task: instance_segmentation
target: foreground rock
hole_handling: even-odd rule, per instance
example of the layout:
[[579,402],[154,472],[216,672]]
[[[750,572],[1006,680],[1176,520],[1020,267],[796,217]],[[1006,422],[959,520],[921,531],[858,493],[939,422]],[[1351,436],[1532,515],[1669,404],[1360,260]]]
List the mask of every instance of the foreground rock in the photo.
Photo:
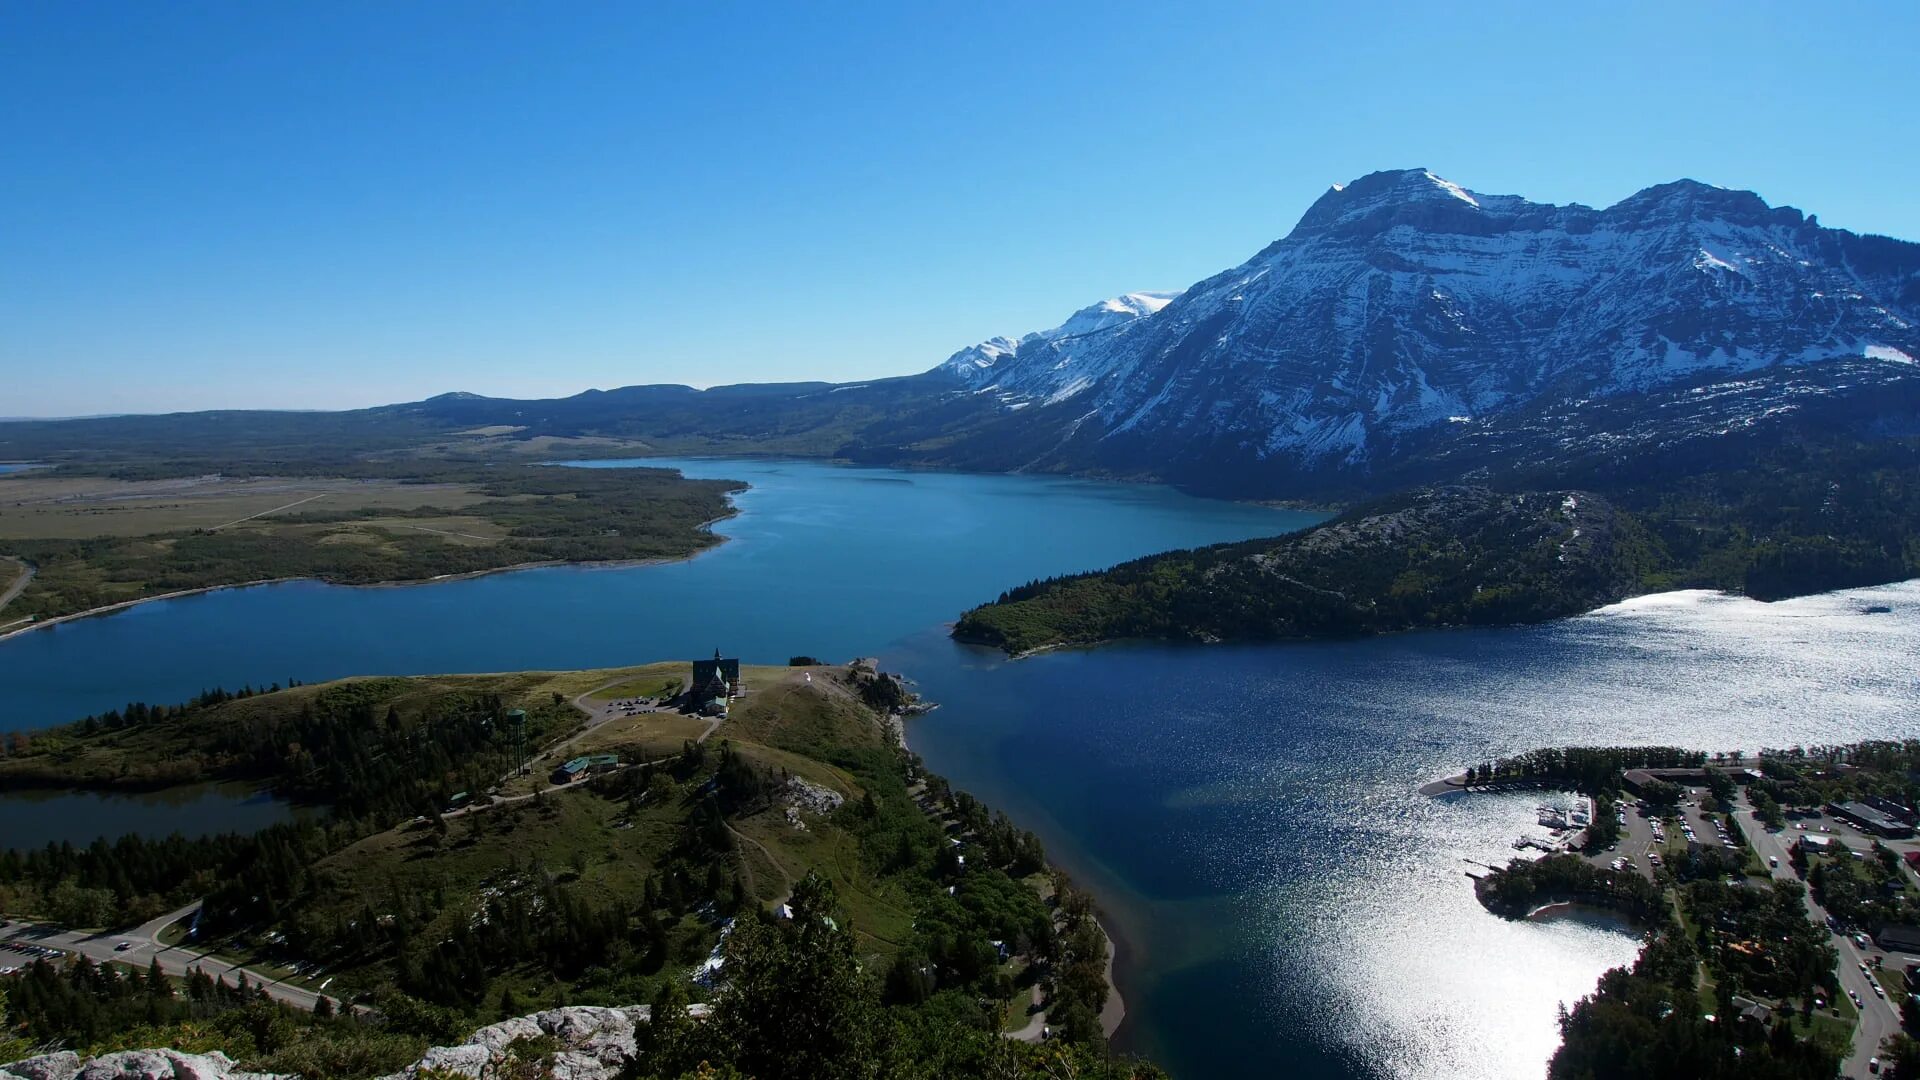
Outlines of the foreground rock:
[[[650,1006],[621,1007],[571,1006],[507,1020],[479,1029],[463,1044],[431,1048],[418,1062],[383,1080],[412,1080],[424,1073],[458,1075],[483,1080],[494,1077],[516,1056],[516,1045],[551,1040],[552,1050],[542,1058],[543,1074],[561,1080],[613,1080],[636,1051],[636,1028],[650,1020]],[[293,1076],[242,1071],[224,1053],[188,1054],[166,1049],[117,1052],[85,1060],[71,1051],[43,1055],[0,1066],[0,1080],[299,1080]],[[708,1007],[696,1004],[688,1009],[690,1016],[703,1018]]]
[[0,1067],[0,1080],[296,1080],[285,1075],[248,1072],[237,1069],[234,1062],[223,1053],[189,1054],[167,1049],[121,1051],[84,1060],[70,1050],[29,1058]]

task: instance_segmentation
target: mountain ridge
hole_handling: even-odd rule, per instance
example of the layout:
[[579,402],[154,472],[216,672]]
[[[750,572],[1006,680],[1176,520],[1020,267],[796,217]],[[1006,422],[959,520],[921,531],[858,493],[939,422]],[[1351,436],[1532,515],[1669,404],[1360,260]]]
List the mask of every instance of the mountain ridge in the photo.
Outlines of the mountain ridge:
[[[1814,217],[1746,192],[1684,179],[1648,187],[1603,209],[1476,192],[1423,168],[1375,172],[1322,193],[1289,232],[1242,262],[1176,293],[1130,293],[1080,309],[1053,329],[987,338],[920,372],[844,384],[815,381],[712,386],[636,385],[532,401],[458,393],[346,414],[282,414],[256,441],[377,431],[384,445],[423,443],[494,427],[512,445],[552,436],[618,440],[628,453],[790,454],[883,465],[1068,473],[1171,483],[1203,495],[1346,502],[1419,484],[1549,472],[1574,460],[1684,470],[1686,456],[1729,436],[1751,446],[1871,438],[1914,429],[1920,412],[1920,243],[1821,227]],[[110,458],[187,435],[208,461],[247,414],[225,413],[10,425],[0,428],[0,456],[37,461]]]
[[[1062,432],[1028,468],[1155,470],[1177,481],[1226,466],[1242,473],[1392,471],[1402,436],[1549,401],[1658,392],[1690,380],[1857,358],[1910,367],[1920,348],[1920,246],[1823,229],[1794,208],[1771,208],[1756,194],[1683,181],[1648,188],[1604,210],[1475,193],[1422,169],[1375,173],[1330,190],[1310,207],[1294,230],[1237,267],[1198,282],[1159,312],[1072,359],[1101,378],[1076,378],[1062,363],[1029,363],[1026,353],[996,367],[1003,405],[1033,408],[1028,424],[1051,423]],[[1071,414],[1041,418],[1071,400]]]

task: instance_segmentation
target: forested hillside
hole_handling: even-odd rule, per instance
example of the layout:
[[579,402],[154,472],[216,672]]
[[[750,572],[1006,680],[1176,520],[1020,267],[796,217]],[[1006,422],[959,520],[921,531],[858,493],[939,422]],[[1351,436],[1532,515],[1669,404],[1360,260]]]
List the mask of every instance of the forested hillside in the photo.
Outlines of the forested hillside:
[[[1038,839],[926,770],[900,746],[886,711],[908,701],[901,683],[866,666],[748,670],[748,691],[709,740],[689,739],[665,756],[649,748],[688,721],[672,712],[620,713],[581,732],[574,696],[658,678],[658,667],[596,672],[368,679],[264,691],[214,692],[179,707],[132,706],[61,729],[10,739],[0,784],[33,782],[65,767],[88,786],[152,785],[176,777],[161,761],[179,755],[218,775],[249,777],[332,808],[332,813],[248,836],[123,841],[0,853],[0,909],[77,926],[124,927],[204,896],[196,947],[276,967],[356,1020],[311,1019],[230,989],[156,982],[148,971],[59,975],[36,964],[0,985],[16,1002],[10,1025],[26,1039],[94,1051],[139,1045],[223,1050],[247,1066],[319,1068],[312,1076],[374,1076],[484,1024],[558,1004],[655,1005],[663,1021],[643,1031],[633,1076],[680,1077],[707,1061],[720,1075],[886,1077],[1156,1076],[1154,1068],[1104,1052],[1107,945],[1087,897],[1046,866]],[[549,786],[546,763],[577,752],[570,735],[620,763],[595,778]],[[527,744],[553,747],[524,780],[511,778],[518,735],[502,718],[510,708],[527,709]],[[1042,1048],[1008,1040],[1037,998],[1056,1039]],[[686,1017],[689,999],[713,1006],[706,1022]]]
[[962,615],[953,636],[1017,653],[1041,647],[1127,638],[1190,640],[1263,640],[1364,634],[1431,627],[1535,622],[1579,613],[1631,595],[1676,588],[1715,588],[1768,600],[1920,576],[1920,453],[1909,439],[1861,444],[1798,444],[1731,460],[1662,457],[1582,466],[1570,478],[1593,486],[1578,490],[1502,492],[1484,488],[1435,488],[1380,500],[1294,536],[1150,556],[1100,572],[1030,583]]
[[1303,638],[1385,632],[1423,627],[1535,621],[1578,612],[1624,595],[1657,564],[1652,543],[1637,523],[1600,497],[1578,491],[1505,495],[1481,489],[1448,488],[1388,500],[1287,538],[1240,543],[1152,556],[1097,573],[1032,583],[963,616],[953,633],[960,640],[997,646],[1015,653],[1050,645],[1134,638],[1199,640]]

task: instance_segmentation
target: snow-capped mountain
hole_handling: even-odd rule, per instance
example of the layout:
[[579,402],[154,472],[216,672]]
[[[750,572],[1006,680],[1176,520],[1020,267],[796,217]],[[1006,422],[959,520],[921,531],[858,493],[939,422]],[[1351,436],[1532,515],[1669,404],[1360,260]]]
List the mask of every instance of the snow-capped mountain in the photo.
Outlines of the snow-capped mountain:
[[1920,435],[1920,244],[1823,227],[1796,209],[1770,207],[1757,195],[1684,180],[1649,188],[1603,210],[1482,194],[1418,169],[1372,174],[1323,194],[1285,238],[1181,293],[1132,293],[1083,308],[1049,331],[986,340],[919,374],[848,385],[637,386],[541,402],[438,399],[401,408],[414,419],[465,428],[502,423],[532,434],[603,435],[726,452],[780,452],[999,471],[1034,470],[1159,479],[1220,495],[1340,499],[1504,471],[1561,486],[1568,471],[1689,469],[1792,441],[1834,443]]
[[1091,347],[1093,336],[1122,328],[1136,320],[1155,313],[1180,294],[1176,292],[1132,292],[1108,299],[1078,310],[1060,325],[1051,329],[1029,333],[1018,340],[997,336],[957,352],[935,370],[952,374],[970,384],[977,385],[996,382],[1002,363],[1023,348],[1046,351],[1048,357],[1056,366],[1069,363],[1073,354]]
[[[1920,245],[1826,228],[1796,209],[1770,207],[1757,195],[1684,180],[1649,188],[1606,209],[1538,204],[1516,196],[1479,194],[1421,169],[1375,173],[1329,191],[1309,208],[1293,231],[1239,266],[1197,283],[1176,298],[1138,293],[1086,309],[1052,332],[976,345],[935,370],[961,375],[972,393],[1018,415],[1019,439],[992,422],[979,432],[978,452],[1004,467],[1088,469],[1192,481],[1197,474],[1224,469],[1238,476],[1324,470],[1370,473],[1437,442],[1593,403],[1657,399],[1729,380],[1762,383],[1762,392],[1723,395],[1762,416],[1797,405],[1763,391],[1769,385],[1863,383],[1920,377]],[[1709,425],[1740,421],[1707,408]],[[942,453],[966,457],[965,437]]]

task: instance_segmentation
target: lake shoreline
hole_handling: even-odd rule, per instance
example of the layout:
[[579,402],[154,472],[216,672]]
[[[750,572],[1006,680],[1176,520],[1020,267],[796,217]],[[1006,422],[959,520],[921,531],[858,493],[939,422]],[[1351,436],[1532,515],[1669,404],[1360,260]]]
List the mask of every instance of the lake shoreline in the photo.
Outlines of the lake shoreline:
[[587,459],[567,457],[536,460],[529,464],[576,466],[596,462],[640,463],[654,460],[769,463],[790,462],[847,469],[984,477],[1022,475],[1080,481],[1091,483],[1165,488],[1191,497],[1282,510],[1311,512],[1335,516],[1351,508],[1351,503],[1318,503],[1310,500],[1225,497],[1203,492],[1153,476],[1122,476],[1086,471],[1036,472],[972,469],[954,466],[913,462],[883,463],[828,456],[804,456],[794,452],[734,453],[710,451],[655,452]]
[[[1107,956],[1104,971],[1107,997],[1099,1016],[1104,1036],[1111,1041],[1125,1024],[1128,1015],[1116,972],[1120,965],[1120,954],[1123,949],[1133,952],[1132,946],[1116,935],[1112,928],[1113,919],[1101,913],[1097,895],[1090,890],[1085,891],[1095,898],[1093,921],[1106,942]],[[886,713],[885,720],[895,735],[902,752],[911,753],[907,732],[908,720],[923,718],[938,710],[940,704],[917,699],[907,711]],[[1065,871],[1050,855],[1044,862],[1049,871]]]
[[313,582],[338,588],[357,589],[409,588],[444,584],[502,574],[559,567],[586,569],[625,569],[685,562],[714,550],[729,541],[730,537],[710,532],[711,526],[738,515],[737,511],[700,524],[715,541],[685,554],[622,560],[540,560],[434,577],[362,583],[332,582],[320,577],[308,576],[268,578],[185,589],[118,602],[43,620],[36,620],[0,633],[0,643],[33,631],[87,619],[110,615],[146,604],[225,591],[299,582]]
[[[1579,611],[1530,622],[1490,623],[1457,623],[1406,627],[1349,634],[1301,635],[1267,638],[1203,638],[1112,637],[1082,641],[1058,641],[1015,652],[991,641],[950,633],[951,639],[958,643],[996,650],[1011,662],[1065,650],[1094,650],[1118,645],[1137,644],[1186,647],[1291,645],[1362,641],[1413,634],[1474,630],[1510,630],[1551,625],[1588,617],[1614,607],[1652,597],[1698,592],[1723,600],[1747,600],[1764,606],[1835,593],[1891,587],[1920,580],[1916,578],[1901,578],[1893,580],[1763,599],[1722,589],[1659,589],[1625,596]],[[1861,610],[1859,614],[1885,614],[1884,610]],[[1445,793],[1422,789],[1423,794]]]

